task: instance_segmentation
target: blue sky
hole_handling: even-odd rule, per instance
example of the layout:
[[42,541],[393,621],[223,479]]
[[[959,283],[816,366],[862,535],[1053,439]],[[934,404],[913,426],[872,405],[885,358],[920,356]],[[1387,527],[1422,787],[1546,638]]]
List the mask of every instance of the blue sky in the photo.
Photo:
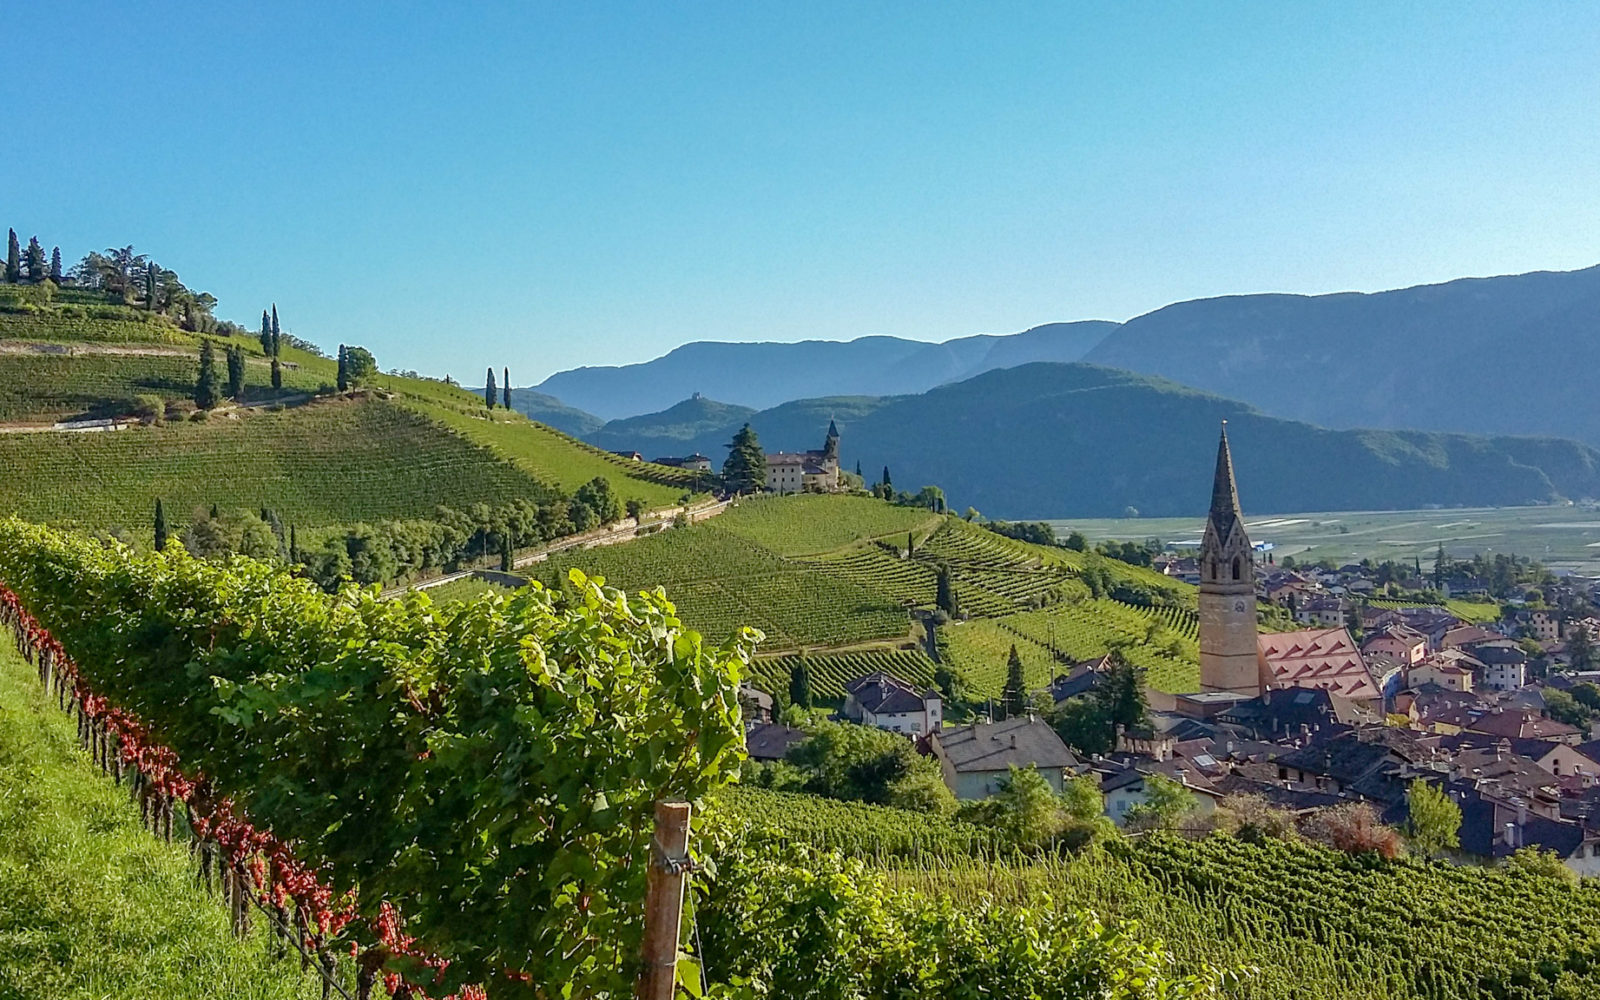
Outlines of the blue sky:
[[569,366],[644,361],[688,340],[789,340],[885,334],[933,340],[1079,318],[1123,319],[1179,299],[1238,292],[1372,290],[1471,275],[1582,267],[1600,262],[1600,9],[1584,4],[1021,4],[861,3],[521,4],[62,2],[10,5],[5,21],[7,155],[0,159],[0,222],[77,255],[128,241],[223,300],[220,315],[248,322],[274,300],[292,332],[322,344],[363,343],[384,364],[475,380],[487,365],[509,365],[519,386]]

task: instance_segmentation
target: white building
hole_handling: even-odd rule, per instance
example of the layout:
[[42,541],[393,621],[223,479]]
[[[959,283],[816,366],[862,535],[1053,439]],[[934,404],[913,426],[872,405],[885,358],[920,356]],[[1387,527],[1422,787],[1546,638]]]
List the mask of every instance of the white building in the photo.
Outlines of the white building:
[[846,718],[864,725],[908,735],[918,736],[939,730],[943,725],[942,700],[932,688],[919,693],[913,686],[887,673],[876,672],[846,683],[845,687],[846,697],[841,713]]

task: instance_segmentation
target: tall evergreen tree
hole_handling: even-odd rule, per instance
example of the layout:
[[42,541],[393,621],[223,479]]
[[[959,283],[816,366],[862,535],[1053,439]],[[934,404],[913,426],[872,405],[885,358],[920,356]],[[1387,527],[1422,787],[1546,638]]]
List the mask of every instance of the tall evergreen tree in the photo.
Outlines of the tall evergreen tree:
[[495,376],[491,366],[487,369],[486,386],[484,392],[486,405],[488,409],[492,410],[496,404],[497,390]]
[[813,699],[811,684],[810,669],[808,657],[803,652],[797,659],[796,663],[792,670],[789,685],[789,696],[792,704],[808,709],[812,707]]
[[1446,563],[1446,556],[1441,542],[1437,550],[1434,566],[1433,577],[1434,588],[1438,589],[1442,586]]
[[22,270],[20,246],[17,235],[14,229],[9,229],[8,246],[5,270],[5,278],[6,282],[15,284],[21,282]]
[[503,378],[502,387],[503,399],[502,404],[505,409],[509,411],[512,407],[511,400],[511,381],[509,375],[509,370],[507,366],[503,370]]
[[347,391],[350,386],[346,345],[341,344],[338,349],[337,366],[337,374],[336,378],[338,391],[343,392]]
[[888,488],[892,487],[892,479],[891,479],[889,467],[886,465],[883,469],[881,483],[879,484],[883,487]]
[[289,558],[292,563],[296,563],[300,562],[296,527],[290,524],[289,531]]
[[511,573],[514,567],[513,550],[513,541],[509,531],[501,532],[500,568],[502,572]]
[[62,284],[64,279],[63,274],[61,254],[59,246],[52,247],[49,277],[58,285]]
[[158,266],[152,261],[146,267],[144,273],[144,302],[146,311],[154,311],[158,293]]
[[271,360],[271,386],[274,391],[281,391],[282,387],[282,373],[280,361],[278,357],[274,356]]
[[276,356],[281,355],[281,329],[275,303],[271,304],[271,355]]
[[214,502],[210,506],[209,514],[210,518],[214,520],[220,517],[220,513],[218,505]]
[[747,422],[729,444],[729,453],[722,470],[725,488],[731,493],[746,493],[758,491],[765,485],[767,471],[765,454],[754,431]]
[[936,606],[944,611],[952,618],[960,617],[961,610],[957,593],[948,565],[940,565],[936,580]]
[[204,338],[200,347],[199,372],[193,397],[197,406],[203,410],[214,409],[219,399],[219,380],[215,364],[213,342],[210,338]]
[[235,345],[228,345],[226,354],[227,366],[227,382],[226,395],[231,398],[239,398],[243,395],[245,375],[245,360],[242,348]]
[[41,282],[47,277],[47,258],[42,246],[36,236],[30,238],[27,248],[24,254],[24,261],[28,281],[36,284]]
[[168,539],[168,529],[165,518],[162,500],[158,497],[155,502],[154,523],[154,549],[159,552],[165,549]]
[[864,482],[862,466],[860,461],[858,458],[855,469],[855,473],[856,477]]
[[263,310],[261,318],[261,326],[259,338],[264,356],[273,357],[273,342],[270,319],[267,310]]
[[1023,714],[1027,706],[1027,694],[1025,680],[1024,667],[1016,646],[1012,644],[1008,659],[1006,680],[1002,692],[1000,709],[1004,718],[1013,718]]

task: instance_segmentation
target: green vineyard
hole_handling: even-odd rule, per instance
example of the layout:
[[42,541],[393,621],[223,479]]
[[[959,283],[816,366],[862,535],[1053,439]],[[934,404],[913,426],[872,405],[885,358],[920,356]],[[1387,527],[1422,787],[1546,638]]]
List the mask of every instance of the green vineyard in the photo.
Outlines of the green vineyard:
[[855,802],[846,802],[808,794],[780,792],[734,785],[719,795],[712,812],[717,819],[751,827],[758,841],[803,844],[836,851],[889,868],[905,863],[935,864],[978,857],[994,857],[1004,854],[1003,837],[990,829],[932,814]]
[[894,506],[870,498],[857,496],[836,497],[817,495],[801,495],[790,497],[761,497],[742,500],[719,519],[719,527],[785,557],[816,556],[881,538],[903,547],[908,534],[922,540],[941,526],[945,519],[923,508]]
[[92,434],[12,434],[0,436],[0,508],[34,521],[78,524],[94,528],[119,526],[142,534],[147,531],[155,500],[162,497],[170,516],[180,523],[198,506],[253,510],[269,505],[286,521],[309,526],[420,516],[443,504],[460,508],[521,496],[536,500],[550,496],[550,489],[526,473],[398,405],[377,401],[324,403],[276,412]]
[[[192,397],[198,372],[198,348],[192,356],[150,355],[69,355],[0,353],[0,421],[110,417],[130,414],[134,395],[155,395],[171,401]],[[245,400],[272,398],[270,367],[265,361],[253,357],[245,366]],[[297,366],[282,369],[282,382],[287,392],[316,391],[326,380]]]
[[1164,835],[1137,841],[1115,841],[1075,858],[1015,866],[941,861],[918,871],[890,871],[891,884],[953,899],[957,906],[1028,901],[1070,911],[1086,907],[1108,917],[1130,919],[1172,948],[1181,969],[1210,963],[1254,966],[1257,971],[1227,995],[1235,1000],[1285,1000],[1307,996],[1331,1000],[1557,1000],[1600,996],[1600,886],[1509,868],[1462,867],[1426,861],[1384,862],[1297,842],[1246,843],[1221,835],[1194,842]]
[[[886,672],[919,687],[932,686],[936,667],[920,650],[870,650],[812,654],[806,656],[813,696],[821,700],[836,701],[844,699],[844,683],[874,672]],[[793,670],[801,658],[795,653],[779,656],[759,657],[751,665],[751,676],[757,686],[769,691],[787,691]]]

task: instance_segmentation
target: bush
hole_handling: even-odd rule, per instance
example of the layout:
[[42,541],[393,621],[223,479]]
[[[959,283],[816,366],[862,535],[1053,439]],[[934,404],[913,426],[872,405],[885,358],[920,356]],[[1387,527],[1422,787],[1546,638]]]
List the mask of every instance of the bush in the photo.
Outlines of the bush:
[[161,396],[152,394],[140,394],[135,396],[130,400],[128,409],[130,414],[149,424],[159,424],[164,422],[166,414],[166,402]]
[[1374,853],[1386,859],[1394,859],[1404,853],[1404,842],[1399,832],[1381,823],[1376,813],[1369,804],[1363,802],[1343,804],[1318,811],[1301,822],[1301,833],[1309,839],[1351,854]]

